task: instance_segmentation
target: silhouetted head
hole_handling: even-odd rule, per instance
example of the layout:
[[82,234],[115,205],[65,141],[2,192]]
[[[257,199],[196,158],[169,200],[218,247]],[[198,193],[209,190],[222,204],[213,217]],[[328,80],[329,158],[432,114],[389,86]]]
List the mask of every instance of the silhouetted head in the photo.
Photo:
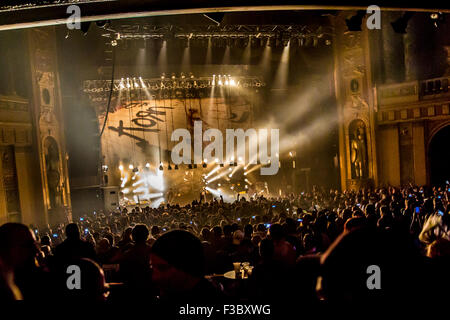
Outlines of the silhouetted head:
[[60,274],[58,284],[62,291],[65,299],[69,299],[87,301],[105,301],[108,295],[108,289],[106,284],[103,269],[95,262],[86,258],[76,260],[72,261],[70,265],[65,265]]
[[80,231],[78,225],[75,223],[69,223],[66,227],[66,229],[65,230],[67,239],[71,240],[75,240],[80,239]]
[[153,244],[151,257],[152,273],[152,280],[164,291],[183,291],[187,283],[194,278],[199,279],[204,276],[204,256],[203,247],[200,240],[195,236],[189,232],[182,230],[174,230],[161,235]]
[[35,262],[35,259],[39,250],[33,232],[25,225],[18,223],[6,223],[0,227],[0,258],[3,262],[6,268],[14,270],[28,266],[33,266]]
[[139,224],[135,226],[132,231],[132,238],[135,243],[145,243],[147,240],[149,235],[149,231],[146,225],[142,224]]

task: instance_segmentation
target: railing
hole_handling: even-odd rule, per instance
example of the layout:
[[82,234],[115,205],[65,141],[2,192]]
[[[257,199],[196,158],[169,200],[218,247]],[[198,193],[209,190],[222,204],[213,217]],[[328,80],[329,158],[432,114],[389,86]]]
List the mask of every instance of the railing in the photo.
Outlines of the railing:
[[450,76],[418,81],[414,81],[382,85],[377,88],[378,96],[378,102],[380,106],[385,106],[397,104],[401,104],[421,101],[422,100],[429,100],[443,97],[450,96],[449,86]]

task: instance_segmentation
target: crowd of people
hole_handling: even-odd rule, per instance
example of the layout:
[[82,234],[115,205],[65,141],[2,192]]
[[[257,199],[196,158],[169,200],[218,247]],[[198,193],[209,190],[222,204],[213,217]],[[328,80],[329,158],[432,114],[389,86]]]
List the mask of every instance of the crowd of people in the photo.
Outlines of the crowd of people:
[[[17,223],[6,223],[0,227],[0,297],[8,300],[74,299],[108,301],[144,300],[151,304],[174,302],[220,303],[221,301],[286,303],[291,302],[296,304],[374,302],[398,300],[421,301],[440,298],[440,288],[445,288],[450,282],[446,271],[450,263],[450,217],[448,201],[450,186],[430,187],[409,186],[402,188],[393,187],[342,192],[315,188],[311,191],[280,198],[242,198],[232,203],[224,203],[221,198],[207,202],[202,199],[185,206],[173,205],[162,205],[158,208],[126,208],[112,212],[93,212],[76,218],[74,222],[42,229]],[[248,262],[252,266],[247,279],[227,279],[222,276],[233,268],[233,262]],[[373,267],[379,268],[381,283],[375,289],[368,285]],[[81,271],[81,285],[77,286],[68,267],[76,265]]]

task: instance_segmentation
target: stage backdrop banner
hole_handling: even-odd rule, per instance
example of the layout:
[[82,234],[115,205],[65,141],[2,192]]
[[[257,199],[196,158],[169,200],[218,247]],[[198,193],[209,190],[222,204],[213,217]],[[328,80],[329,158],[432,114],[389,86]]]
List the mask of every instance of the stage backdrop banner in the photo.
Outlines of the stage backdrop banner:
[[[128,100],[122,97],[108,117],[106,127],[101,139],[104,163],[109,167],[108,175],[109,185],[117,185],[132,194],[131,199],[141,195],[138,202],[144,197],[161,192],[166,192],[170,189],[173,194],[172,186],[177,185],[177,188],[193,188],[189,184],[195,184],[195,193],[200,189],[202,172],[211,169],[199,167],[198,173],[185,174],[185,170],[167,171],[167,167],[170,160],[170,151],[179,141],[171,141],[171,135],[174,130],[179,128],[188,129],[193,137],[194,121],[202,121],[202,132],[212,128],[219,129],[225,137],[225,130],[241,128],[245,130],[252,126],[253,116],[253,110],[252,99],[248,96],[233,96],[231,97],[194,98],[180,99],[166,99]],[[164,187],[160,186],[155,188],[147,183],[147,191],[138,183],[139,177],[134,174],[130,164],[142,172],[152,170],[155,177],[149,176],[148,180],[154,180],[163,179]],[[164,178],[158,176],[157,169],[161,161],[164,165]],[[104,121],[104,115],[98,120],[101,127]],[[203,142],[204,147],[211,142]],[[121,166],[122,170],[117,169]]]

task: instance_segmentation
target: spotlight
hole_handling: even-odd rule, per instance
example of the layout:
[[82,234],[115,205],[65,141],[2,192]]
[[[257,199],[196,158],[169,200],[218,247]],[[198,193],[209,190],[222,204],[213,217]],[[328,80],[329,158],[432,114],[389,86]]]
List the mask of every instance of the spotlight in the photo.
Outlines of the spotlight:
[[349,32],[350,31],[362,31],[361,27],[362,23],[362,21],[366,13],[364,10],[359,10],[356,15],[352,16],[350,19],[346,19],[346,24]]
[[165,78],[165,73],[162,73],[161,75],[161,79],[164,80]]
[[133,169],[134,167],[131,163],[129,166],[129,169]]
[[124,168],[123,167],[123,165],[119,165],[119,169],[121,172]]
[[432,18],[433,24],[437,29],[439,25],[439,24],[443,22],[444,20],[444,14],[440,12],[435,12],[437,13],[431,13],[430,16],[431,20]]
[[173,80],[177,79],[176,78],[175,73],[172,73],[171,78]]
[[396,33],[405,34],[406,34],[406,30],[409,19],[413,16],[413,13],[411,12],[405,12],[403,16],[397,19],[396,21],[392,22],[391,23],[393,29]]
[[147,162],[145,166],[148,168],[150,168],[150,164],[148,163]]

